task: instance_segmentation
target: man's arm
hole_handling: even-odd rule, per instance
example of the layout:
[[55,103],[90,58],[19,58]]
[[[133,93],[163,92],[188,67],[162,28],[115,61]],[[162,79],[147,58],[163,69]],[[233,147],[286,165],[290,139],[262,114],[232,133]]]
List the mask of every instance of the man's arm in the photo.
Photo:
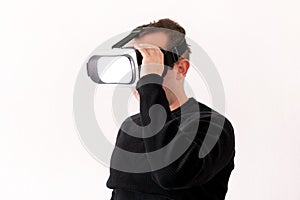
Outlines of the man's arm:
[[[173,145],[169,149],[169,154],[161,155],[162,161],[169,159],[171,154],[183,143],[190,143],[188,148],[176,161],[161,169],[152,172],[152,176],[154,181],[163,188],[169,190],[187,188],[205,183],[213,177],[222,169],[226,166],[234,154],[234,139],[233,128],[228,120],[224,120],[224,125],[220,127],[220,124],[215,123],[211,123],[214,116],[210,115],[209,117],[205,116],[199,119],[189,120],[183,129],[179,129],[181,119],[172,117],[167,98],[162,85],[163,78],[159,75],[154,73],[150,73],[142,77],[138,82],[136,88],[140,96],[140,109],[141,123],[144,127],[151,123],[160,124],[161,119],[166,121],[158,133],[150,133],[152,129],[147,129],[147,134],[154,135],[149,138],[144,138],[146,152],[151,152],[162,148],[169,143],[171,139],[175,140]],[[212,135],[207,135],[208,126],[213,129],[221,131],[220,137],[215,139],[216,143],[208,154],[199,159],[199,152],[204,143],[203,143],[205,136],[210,137],[214,140],[214,133],[209,133]],[[160,105],[165,111],[165,119],[162,118],[162,113],[158,112],[151,112],[151,119],[149,115],[150,108]],[[149,163],[151,167],[155,168],[156,164],[153,159],[149,159]],[[191,137],[196,130],[197,132],[197,137]],[[194,127],[198,127],[197,131]],[[175,137],[176,133],[178,137]]]

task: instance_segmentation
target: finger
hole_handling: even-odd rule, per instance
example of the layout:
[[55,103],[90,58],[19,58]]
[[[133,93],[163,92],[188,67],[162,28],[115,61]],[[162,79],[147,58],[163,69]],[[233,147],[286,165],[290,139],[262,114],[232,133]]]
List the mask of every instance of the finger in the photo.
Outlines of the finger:
[[150,56],[148,52],[147,52],[145,48],[140,47],[138,44],[134,44],[134,48],[136,49],[142,54],[143,58],[148,57]]
[[153,54],[157,55],[161,52],[160,51],[159,47],[152,44],[142,43],[140,43],[136,45],[137,48],[141,48],[147,50],[145,51],[149,52],[149,54],[153,55]]
[[145,48],[145,51],[149,54],[147,55],[153,56],[157,55],[157,53],[155,49],[153,48]]
[[161,50],[157,47],[146,47],[145,49],[148,53],[150,55],[157,56],[161,56],[162,54]]

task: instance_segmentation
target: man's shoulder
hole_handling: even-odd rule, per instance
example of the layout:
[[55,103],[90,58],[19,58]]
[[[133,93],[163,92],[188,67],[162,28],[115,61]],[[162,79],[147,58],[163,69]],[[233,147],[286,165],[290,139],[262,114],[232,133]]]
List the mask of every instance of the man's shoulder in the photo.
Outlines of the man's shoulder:
[[199,108],[201,114],[204,113],[209,113],[211,120],[214,119],[217,121],[222,122],[224,128],[225,127],[231,130],[232,134],[234,131],[234,129],[230,119],[229,118],[229,117],[224,114],[222,114],[218,111],[212,108],[204,103],[200,102],[196,100],[200,108],[200,110]]

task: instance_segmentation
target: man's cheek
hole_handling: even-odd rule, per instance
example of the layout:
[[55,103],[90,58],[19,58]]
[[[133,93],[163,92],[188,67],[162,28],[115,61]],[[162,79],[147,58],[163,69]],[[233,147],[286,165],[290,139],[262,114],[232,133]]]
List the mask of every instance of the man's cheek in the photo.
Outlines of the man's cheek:
[[171,89],[172,85],[171,83],[172,83],[171,77],[168,77],[166,76],[163,81],[163,83],[162,83],[164,88],[166,88]]

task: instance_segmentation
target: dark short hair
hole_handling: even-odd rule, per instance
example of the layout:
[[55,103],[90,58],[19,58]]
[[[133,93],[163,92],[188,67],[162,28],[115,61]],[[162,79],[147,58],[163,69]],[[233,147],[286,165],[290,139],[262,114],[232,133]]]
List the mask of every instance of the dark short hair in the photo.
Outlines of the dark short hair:
[[[137,27],[138,28],[151,27],[158,28],[162,28],[160,29],[146,29],[139,34],[136,38],[139,38],[145,35],[155,32],[162,31],[160,32],[165,32],[168,36],[169,40],[167,45],[168,50],[169,50],[178,45],[182,41],[186,34],[185,29],[176,22],[168,18],[163,18],[165,19],[161,19],[156,22],[150,22],[149,24],[145,24]],[[187,49],[186,50],[181,56],[181,58],[185,58],[189,60],[191,52],[190,45],[187,45]],[[172,30],[173,31],[168,31],[168,30]]]

